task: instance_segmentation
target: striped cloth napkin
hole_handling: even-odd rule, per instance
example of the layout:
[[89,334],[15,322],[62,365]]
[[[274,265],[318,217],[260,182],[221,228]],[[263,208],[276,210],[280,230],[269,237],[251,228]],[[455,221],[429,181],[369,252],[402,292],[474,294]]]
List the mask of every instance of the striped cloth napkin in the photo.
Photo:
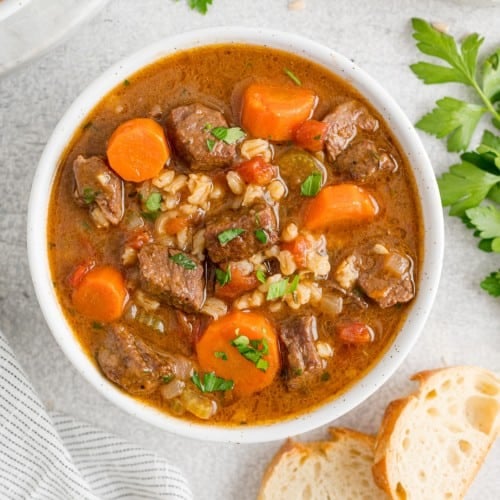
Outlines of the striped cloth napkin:
[[0,330],[0,499],[90,500],[125,499],[164,499],[186,500],[193,498],[185,478],[179,470],[154,454],[112,435],[62,414],[48,414],[19,365],[4,336]]

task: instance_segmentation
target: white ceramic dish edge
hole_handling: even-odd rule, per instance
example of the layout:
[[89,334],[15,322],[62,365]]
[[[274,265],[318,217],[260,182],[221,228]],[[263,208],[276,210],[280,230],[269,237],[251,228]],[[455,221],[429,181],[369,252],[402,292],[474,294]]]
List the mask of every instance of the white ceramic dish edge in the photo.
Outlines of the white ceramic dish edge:
[[[442,210],[437,186],[431,164],[414,128],[392,97],[373,79],[353,63],[333,50],[300,36],[266,30],[234,27],[230,28],[212,28],[183,34],[162,40],[136,53],[113,66],[89,86],[74,102],[57,125],[43,152],[33,182],[29,203],[27,234],[30,269],[37,297],[46,320],[56,340],[65,354],[82,375],[108,399],[131,414],[165,430],[191,438],[214,441],[237,442],[262,442],[276,440],[308,431],[331,422],[355,407],[376,391],[398,368],[416,341],[430,311],[437,289],[441,271],[444,243]],[[425,259],[420,278],[419,291],[406,322],[394,343],[376,365],[344,394],[310,413],[273,424],[232,428],[192,423],[173,418],[133,399],[104,378],[82,349],[65,320],[53,287],[49,267],[46,228],[49,196],[59,160],[76,129],[104,95],[139,69],[179,50],[220,43],[242,43],[268,46],[297,54],[328,68],[348,81],[364,95],[382,114],[406,153],[412,166],[421,198],[425,229],[424,238]]]

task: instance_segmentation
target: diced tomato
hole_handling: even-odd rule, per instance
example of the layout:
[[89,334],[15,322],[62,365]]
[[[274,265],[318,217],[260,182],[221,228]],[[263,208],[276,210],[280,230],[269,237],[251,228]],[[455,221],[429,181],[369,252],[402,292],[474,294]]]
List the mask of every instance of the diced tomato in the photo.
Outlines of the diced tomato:
[[300,268],[306,267],[307,261],[307,254],[312,248],[312,242],[300,233],[295,239],[289,242],[285,242],[281,244],[281,249],[290,251],[294,258],[296,265]]
[[71,287],[76,288],[79,286],[83,279],[90,270],[94,268],[95,264],[94,260],[90,260],[85,262],[78,265],[69,276],[68,281]]
[[329,127],[327,123],[311,119],[304,122],[295,129],[294,139],[297,146],[301,147],[311,152],[318,152],[322,150],[326,139],[326,135]]
[[268,185],[276,176],[276,168],[272,165],[264,161],[264,160],[261,156],[257,156],[241,163],[236,167],[236,171],[246,183],[262,185]]
[[254,289],[260,284],[254,272],[244,275],[238,267],[229,264],[230,274],[230,281],[222,286],[217,281],[215,288],[215,295],[219,298],[227,300],[233,300],[244,293]]
[[152,240],[151,234],[145,230],[140,230],[130,236],[127,241],[126,245],[136,250],[140,250],[144,244],[151,242]]
[[165,233],[170,235],[174,235],[178,233],[187,227],[189,223],[189,216],[183,216],[179,215],[171,218],[166,221],[163,226],[163,229]]
[[337,334],[340,340],[345,343],[352,344],[362,344],[372,342],[374,339],[374,332],[372,328],[366,324],[361,322],[354,322],[350,323],[342,324],[336,327]]

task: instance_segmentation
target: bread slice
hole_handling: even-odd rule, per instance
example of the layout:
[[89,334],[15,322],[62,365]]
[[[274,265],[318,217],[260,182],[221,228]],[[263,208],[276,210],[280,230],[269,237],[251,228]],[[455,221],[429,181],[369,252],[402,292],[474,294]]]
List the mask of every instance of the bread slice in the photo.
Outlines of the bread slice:
[[299,443],[289,439],[277,453],[265,472],[257,500],[369,500],[388,499],[387,495],[374,484],[372,472],[374,437],[346,429],[336,428],[330,429],[331,439],[326,441]]
[[387,407],[376,442],[373,472],[376,483],[394,499],[403,500],[440,499],[450,500],[463,498],[491,446],[498,435],[500,425],[500,379],[496,374],[477,367],[459,366],[418,373],[412,378],[421,384],[417,391],[406,398],[394,401]]

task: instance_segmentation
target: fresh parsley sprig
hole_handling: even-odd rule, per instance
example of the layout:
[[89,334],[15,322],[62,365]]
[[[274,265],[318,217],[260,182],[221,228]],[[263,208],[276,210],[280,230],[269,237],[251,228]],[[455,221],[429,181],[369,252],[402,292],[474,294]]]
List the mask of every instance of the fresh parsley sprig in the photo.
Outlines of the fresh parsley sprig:
[[452,82],[464,84],[474,89],[482,104],[471,103],[450,97],[445,97],[436,101],[437,106],[417,122],[416,126],[422,130],[439,138],[448,137],[447,142],[448,151],[462,151],[466,150],[479,121],[486,112],[491,114],[493,124],[500,130],[500,48],[493,52],[478,69],[478,52],[484,40],[476,32],[467,36],[458,47],[453,37],[436,29],[430,23],[414,17],[412,24],[414,31],[413,36],[417,41],[417,48],[423,53],[442,60],[448,65],[442,65],[425,62],[419,62],[410,66],[413,72],[426,84],[448,83]]
[[[473,152],[467,152],[461,155],[461,163],[454,165],[438,179],[442,202],[444,206],[450,206],[450,215],[460,216],[468,228],[473,230],[475,236],[480,238],[478,246],[482,251],[500,253],[500,136],[496,136],[489,131],[485,131],[479,147]],[[491,274],[481,282],[481,287],[493,296],[500,297],[500,270]]]

